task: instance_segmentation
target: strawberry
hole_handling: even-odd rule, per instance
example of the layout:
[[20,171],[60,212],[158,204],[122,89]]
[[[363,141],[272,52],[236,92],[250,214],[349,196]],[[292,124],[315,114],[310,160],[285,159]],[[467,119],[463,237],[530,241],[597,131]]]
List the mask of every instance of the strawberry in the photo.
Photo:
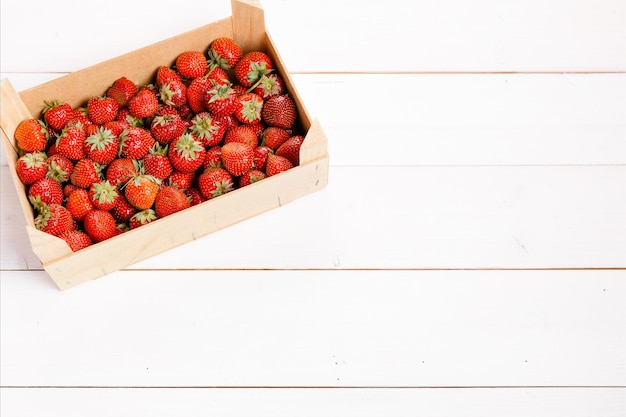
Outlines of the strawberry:
[[148,152],[151,147],[153,147],[156,142],[155,140],[147,129],[139,127],[129,127],[122,132],[119,137],[120,149],[120,156],[138,160],[144,157]]
[[49,177],[44,177],[34,182],[28,189],[28,196],[31,203],[35,206],[41,203],[48,204],[62,204],[64,197],[63,190],[59,182]]
[[160,181],[154,177],[144,174],[135,174],[124,186],[124,193],[127,201],[139,210],[144,210],[150,208],[154,203],[159,187]]
[[291,137],[290,133],[285,129],[273,126],[269,126],[260,134],[261,143],[275,151],[279,147],[287,140]]
[[240,123],[234,115],[235,114],[229,114],[231,115],[223,116],[214,116],[214,118],[220,122],[225,128],[227,130],[231,127],[237,126],[241,124]]
[[46,161],[47,157],[45,153],[40,151],[27,153],[17,159],[16,164],[16,172],[20,181],[25,185],[29,185],[46,176],[48,170]]
[[35,227],[39,230],[57,236],[69,230],[75,229],[75,224],[69,211],[63,206],[60,204],[53,203],[49,204],[45,204],[42,206],[38,215],[35,219]]
[[212,87],[205,95],[205,108],[215,116],[226,116],[234,113],[236,106],[236,99],[235,90],[231,87],[230,83],[226,84],[218,84]]
[[238,183],[239,187],[243,187],[255,182],[259,181],[265,178],[266,174],[260,170],[256,169],[251,169],[245,173],[239,178]]
[[235,77],[240,84],[245,87],[250,87],[257,83],[262,76],[271,73],[274,67],[272,61],[268,55],[259,51],[254,51],[246,54],[239,60],[235,67]]
[[153,137],[161,144],[167,144],[184,133],[187,127],[187,123],[181,119],[178,113],[173,114],[165,114],[154,117],[150,126],[150,131]]
[[276,155],[281,156],[286,158],[295,166],[299,165],[299,155],[301,146],[304,140],[303,136],[296,135],[291,137],[278,148],[275,152]]
[[254,93],[246,93],[239,96],[235,99],[235,109],[234,113],[236,118],[243,123],[249,124],[260,123],[262,111],[264,104],[263,99],[258,95]]
[[138,173],[137,167],[131,158],[117,158],[108,165],[106,171],[105,175],[107,180],[112,184],[119,187],[126,183],[133,176]]
[[69,196],[74,190],[81,189],[81,188],[74,185],[70,183],[66,183],[68,184],[63,185],[63,194],[65,198],[68,198]]
[[87,158],[77,161],[70,176],[70,180],[72,184],[78,187],[88,189],[95,182],[99,181],[101,178],[101,165],[92,160]]
[[118,234],[115,220],[112,215],[112,214],[107,211],[96,209],[87,213],[83,221],[85,232],[91,239],[95,243],[103,241],[113,237]]
[[70,104],[60,102],[56,99],[51,101],[44,101],[43,117],[46,124],[56,132],[60,132],[64,128],[68,121],[74,117],[74,111]]
[[173,170],[172,164],[167,156],[168,150],[168,146],[161,147],[157,142],[154,147],[150,149],[149,153],[144,156],[143,160],[144,172],[160,180],[163,180],[169,176],[170,176]]
[[211,168],[200,174],[198,178],[198,189],[204,198],[209,199],[222,195],[233,190],[234,189],[233,180],[229,172],[221,168]]
[[43,151],[46,147],[48,138],[47,131],[45,124],[41,120],[30,118],[32,119],[26,119],[21,121],[16,128],[14,135],[16,142],[18,148],[25,152]]
[[217,84],[226,84],[231,82],[228,73],[223,69],[219,67],[213,67],[203,76],[210,80],[212,85]]
[[64,240],[68,245],[73,252],[76,252],[89,246],[93,243],[90,237],[85,233],[81,231],[75,230],[68,230],[61,233],[57,236]]
[[266,146],[262,145],[258,146],[254,149],[254,168],[261,171],[265,171],[266,167],[267,159],[268,155],[273,152],[271,148]]
[[228,129],[224,137],[224,144],[232,142],[236,142],[245,143],[249,145],[254,148],[258,145],[258,139],[254,129],[251,128],[250,125],[241,125],[239,126],[235,126]]
[[181,106],[186,103],[187,98],[186,87],[181,80],[170,80],[159,87],[159,98],[164,104],[172,106],[176,108]]
[[186,195],[181,190],[174,186],[166,186],[161,188],[157,194],[155,201],[155,207],[154,209],[158,217],[161,218],[185,209],[191,206],[191,204]]
[[202,143],[198,140],[190,133],[185,133],[170,143],[168,155],[172,165],[176,170],[183,172],[192,172],[196,170],[201,166],[205,156],[206,151]]
[[288,129],[292,128],[295,122],[297,115],[295,103],[288,95],[276,95],[269,98],[265,103],[262,110],[262,118],[264,122],[271,126],[282,127],[280,128]]
[[131,125],[126,121],[112,120],[114,121],[107,122],[102,125],[103,128],[111,131],[112,134],[117,138],[123,131],[125,129]]
[[63,130],[56,140],[56,151],[70,160],[74,162],[79,160],[85,157],[84,146],[86,138],[85,132],[81,128],[68,125]]
[[155,211],[150,208],[144,210],[136,212],[129,220],[129,225],[130,229],[134,229],[143,225],[150,223],[158,218]]
[[77,188],[71,191],[66,201],[65,206],[70,212],[73,218],[77,221],[82,221],[87,213],[93,210],[94,206],[87,190],[83,188]]
[[222,146],[221,153],[221,158],[225,169],[232,175],[236,177],[243,175],[244,173],[252,168],[254,160],[254,150],[250,145],[237,142],[231,142]]
[[125,77],[121,77],[114,81],[110,88],[107,90],[106,95],[116,101],[119,107],[123,107],[127,105],[129,101],[138,91],[138,89],[134,82],[129,80]]
[[141,119],[153,116],[157,112],[159,105],[158,99],[155,91],[148,87],[142,87],[134,97],[129,100],[128,107],[131,116]]
[[225,70],[233,69],[242,56],[242,49],[236,42],[234,39],[227,37],[222,37],[214,40],[210,45],[208,51],[208,63],[211,68],[219,67]]
[[190,131],[201,143],[206,148],[211,147],[219,144],[222,140],[227,129],[215,118],[208,112],[201,112],[192,118],[190,127]]
[[223,168],[221,160],[221,146],[215,146],[207,149],[205,159],[201,167],[205,170],[209,168]]
[[204,75],[207,69],[207,60],[202,52],[198,51],[187,51],[178,55],[175,64],[176,69],[181,76],[191,79]]
[[128,222],[133,215],[137,212],[136,208],[128,202],[124,194],[120,193],[118,197],[116,205],[110,211],[117,223],[123,223]]
[[193,79],[190,83],[187,88],[186,93],[187,102],[189,106],[194,113],[198,113],[206,111],[206,97],[207,93],[212,87],[212,83],[208,78],[204,76],[200,76]]
[[57,153],[53,155],[49,156],[46,162],[47,166],[47,176],[52,178],[56,180],[61,183],[70,180],[70,176],[73,169],[73,163],[67,158]]
[[173,185],[180,189],[184,191],[192,187],[195,179],[195,172],[182,172],[174,170],[170,176],[166,180],[167,185]]
[[171,81],[182,81],[181,76],[177,72],[170,68],[166,66],[158,66],[157,70],[155,82],[157,87],[159,88],[163,85]]
[[283,157],[270,153],[268,155],[266,167],[266,173],[267,177],[275,175],[293,168],[293,164],[287,159]]
[[284,81],[281,76],[275,73],[272,73],[267,75],[263,75],[260,79],[257,87],[252,91],[262,97],[265,100],[274,95],[281,95],[286,93],[286,87]]
[[117,156],[119,145],[117,136],[110,130],[100,126],[91,135],[87,137],[84,143],[84,150],[86,157],[102,165],[106,165],[113,161]]
[[87,105],[88,115],[90,119],[94,124],[101,125],[107,122],[114,120],[117,114],[119,106],[117,102],[112,98],[104,96],[106,97],[93,97],[88,100]]
[[93,183],[89,189],[89,196],[95,208],[98,209],[108,211],[115,207],[119,198],[119,193],[117,187],[113,185],[107,180],[101,180]]
[[207,200],[201,193],[198,188],[192,187],[184,191],[184,192],[190,202],[191,206],[194,206],[203,202]]

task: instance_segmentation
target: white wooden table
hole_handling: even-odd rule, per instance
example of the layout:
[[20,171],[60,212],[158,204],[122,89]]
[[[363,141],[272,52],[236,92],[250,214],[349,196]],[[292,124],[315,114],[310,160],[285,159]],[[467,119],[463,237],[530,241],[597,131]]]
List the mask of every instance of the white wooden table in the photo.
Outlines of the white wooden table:
[[[329,186],[324,190],[121,271],[63,292],[57,290],[31,251],[3,154],[1,171],[0,350],[1,416],[482,416],[626,416],[626,2],[579,0],[401,2],[262,0],[268,27],[312,115],[319,118],[328,134],[331,165]],[[229,15],[230,2],[193,0],[180,9],[165,1],[29,2],[2,1],[1,71],[20,90]],[[243,258],[238,246],[249,239],[258,243],[258,250]],[[94,33],[92,27],[113,20],[111,33]]]

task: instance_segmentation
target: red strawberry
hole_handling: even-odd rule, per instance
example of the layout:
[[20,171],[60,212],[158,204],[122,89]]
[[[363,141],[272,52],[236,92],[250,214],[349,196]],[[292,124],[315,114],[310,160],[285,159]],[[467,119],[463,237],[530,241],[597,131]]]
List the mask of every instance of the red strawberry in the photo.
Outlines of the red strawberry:
[[240,123],[233,114],[229,114],[231,115],[223,116],[214,116],[214,118],[220,122],[225,128],[227,130],[231,127],[237,126],[241,124]]
[[203,163],[202,168],[205,170],[209,168],[223,168],[221,160],[221,146],[216,145],[208,149],[207,150],[204,162]]
[[43,117],[48,126],[56,132],[60,132],[64,128],[68,121],[74,117],[74,111],[69,103],[62,103],[57,100],[53,100],[51,101],[44,101]]
[[182,81],[181,76],[177,72],[170,68],[166,66],[159,66],[157,69],[156,78],[155,82],[157,87],[159,88],[166,83],[174,80],[177,81]]
[[119,193],[117,187],[113,185],[107,180],[104,180],[93,183],[89,189],[89,196],[95,208],[98,209],[108,211],[115,207],[119,198]]
[[62,204],[64,197],[63,190],[59,182],[51,178],[45,177],[34,182],[28,189],[28,196],[31,203],[38,209],[37,205],[41,203],[48,204]]
[[150,131],[153,137],[161,144],[167,144],[184,133],[187,127],[187,123],[181,119],[178,113],[173,114],[166,114],[157,116],[151,121]]
[[114,208],[110,210],[110,211],[114,218],[118,223],[123,223],[128,222],[133,215],[137,212],[136,208],[128,202],[124,194],[120,193],[116,204]]
[[73,169],[73,163],[67,158],[57,153],[48,157],[47,162],[47,176],[52,178],[56,180],[61,183],[67,181],[69,181],[71,173]]
[[160,180],[145,174],[137,174],[129,180],[124,186],[124,190],[125,196],[129,203],[131,204],[139,210],[144,210],[150,208],[154,202],[159,188]]
[[275,154],[286,158],[295,166],[299,165],[300,153],[300,149],[302,144],[304,140],[303,136],[296,135],[291,137],[285,142],[276,150]]
[[204,75],[207,69],[207,60],[202,52],[198,51],[187,51],[180,54],[177,58],[175,63],[176,69],[183,77],[192,79]]
[[286,93],[286,87],[284,81],[281,76],[275,73],[270,74],[261,76],[258,86],[252,91],[262,97],[265,100],[274,95],[281,95]]
[[239,179],[238,183],[239,187],[243,187],[255,182],[259,181],[265,178],[267,174],[257,169],[251,169],[242,175]]
[[145,173],[154,177],[160,180],[163,180],[171,175],[173,168],[171,162],[167,156],[168,150],[168,146],[161,147],[158,143],[152,148],[151,148],[148,154],[143,157],[143,164]]
[[74,185],[70,183],[66,183],[68,184],[63,185],[63,194],[65,198],[69,197],[69,196],[74,190],[81,189],[81,188]]
[[211,147],[219,144],[222,140],[227,129],[214,117],[208,112],[201,112],[193,117],[190,127],[190,131],[201,143],[206,148]]
[[191,206],[191,204],[186,195],[181,190],[174,186],[166,186],[161,188],[157,194],[155,201],[155,207],[154,209],[158,217],[161,218],[185,209]]
[[147,87],[143,87],[128,103],[128,108],[131,116],[141,119],[153,116],[157,112],[159,105],[158,99],[155,91]]
[[283,143],[291,137],[290,133],[285,129],[277,127],[270,126],[263,131],[260,136],[262,144],[274,150],[278,149]]
[[210,80],[204,76],[200,76],[193,79],[188,86],[186,91],[187,101],[190,108],[194,113],[198,113],[206,111],[206,96],[207,92],[212,88],[212,84]]
[[138,160],[144,157],[148,152],[150,148],[154,146],[155,140],[147,129],[136,127],[129,127],[122,132],[119,137],[120,147],[120,156]]
[[77,188],[71,191],[66,201],[65,206],[70,212],[73,218],[78,221],[82,221],[87,213],[93,210],[94,206],[87,190],[83,188]]
[[18,148],[25,152],[43,151],[46,147],[47,143],[47,130],[45,124],[39,120],[35,119],[25,119],[19,123],[15,130],[14,135]]
[[106,173],[106,178],[110,183],[119,187],[126,183],[133,176],[138,173],[137,167],[131,158],[118,158],[113,161],[107,166]]
[[92,241],[90,237],[85,233],[81,231],[75,230],[68,230],[61,233],[57,236],[64,240],[68,245],[73,252],[76,252],[89,246],[92,245]]
[[262,110],[262,117],[264,122],[271,126],[282,127],[280,128],[288,129],[292,128],[295,122],[297,115],[295,103],[288,95],[277,95],[269,98],[265,103]]
[[220,84],[228,84],[231,82],[228,73],[223,69],[219,67],[215,67],[210,69],[204,76],[211,81],[211,85]]
[[265,171],[266,167],[267,159],[268,155],[273,152],[269,147],[261,145],[255,148],[254,151],[254,168],[261,171]]
[[224,144],[232,142],[236,142],[245,143],[249,145],[254,148],[258,145],[258,139],[254,129],[251,128],[250,125],[241,125],[239,126],[235,126],[228,129],[224,137]]
[[50,204],[44,204],[40,210],[39,214],[35,219],[35,225],[38,230],[57,236],[69,230],[75,229],[75,224],[69,211],[63,206],[59,204],[54,203]]
[[266,169],[266,173],[267,177],[275,175],[293,168],[293,164],[287,159],[283,157],[275,155],[270,153],[267,159]]
[[111,87],[107,90],[106,95],[116,101],[119,107],[126,106],[131,98],[138,92],[138,89],[134,82],[130,81],[126,77],[122,77],[116,80],[115,80]]
[[177,170],[183,172],[192,172],[196,170],[201,166],[205,156],[206,151],[202,143],[198,140],[190,133],[185,133],[178,138],[171,142],[168,155],[173,167]]
[[87,130],[93,123],[89,118],[87,114],[87,109],[83,107],[78,108],[74,109],[74,116],[66,123],[66,127],[73,126],[71,127],[76,127],[82,130],[87,137]]
[[235,76],[238,82],[245,87],[250,87],[257,83],[261,77],[261,76],[269,74],[274,68],[272,61],[268,55],[259,51],[254,51],[246,54],[239,60],[235,67]]
[[243,123],[249,124],[260,123],[262,111],[264,104],[263,99],[258,95],[254,93],[246,93],[239,96],[235,99],[235,109],[234,114],[239,121]]
[[186,103],[187,98],[186,87],[181,80],[171,80],[167,82],[160,86],[159,91],[159,98],[164,104],[172,106],[176,108],[181,106]]
[[96,129],[94,133],[87,137],[84,143],[84,149],[86,157],[89,158],[102,165],[106,165],[112,162],[116,158],[119,146],[118,137],[110,130],[101,126]]
[[209,64],[210,68],[219,67],[225,70],[233,69],[242,56],[242,49],[232,38],[226,37],[222,37],[214,40],[210,45],[208,50]]
[[95,209],[89,212],[85,215],[84,222],[84,228],[86,233],[92,240],[95,243],[103,241],[113,237],[117,235],[117,226],[112,214],[107,211]]
[[114,120],[118,111],[118,102],[109,97],[93,97],[88,100],[87,105],[88,115],[90,119],[94,124],[101,125],[107,122]]
[[213,168],[205,171],[198,176],[198,188],[204,198],[210,199],[224,194],[233,190],[234,189],[233,180],[229,172],[221,168]]
[[184,191],[184,192],[191,204],[191,206],[194,206],[203,202],[207,200],[201,193],[198,188],[192,187]]
[[254,150],[250,145],[237,142],[231,142],[222,146],[221,153],[221,158],[225,169],[232,175],[237,177],[240,176],[252,168],[254,160]]
[[48,170],[46,160],[47,158],[45,153],[40,151],[27,153],[17,159],[16,164],[16,172],[21,182],[26,185],[29,185],[46,176]]
[[70,177],[70,180],[72,184],[78,187],[88,189],[95,182],[99,181],[101,178],[101,166],[93,160],[86,158],[84,158],[76,162],[76,163]]
[[169,185],[173,185],[180,189],[184,191],[192,187],[195,179],[195,172],[182,172],[174,170],[171,175],[167,178],[165,183]]
[[134,229],[143,225],[150,223],[158,218],[155,211],[150,208],[140,211],[136,212],[129,220],[129,225],[130,229]]
[[130,127],[130,125],[127,121],[123,121],[115,120],[106,123],[101,126],[105,129],[106,129],[110,130],[113,135],[117,138],[122,133],[125,128]]
[[219,84],[212,87],[205,95],[205,108],[215,116],[226,116],[234,113],[236,106],[236,97],[234,89],[232,88],[230,84]]
[[86,138],[85,132],[81,128],[67,125],[58,137],[56,143],[56,151],[72,161],[76,161],[85,157],[84,146]]

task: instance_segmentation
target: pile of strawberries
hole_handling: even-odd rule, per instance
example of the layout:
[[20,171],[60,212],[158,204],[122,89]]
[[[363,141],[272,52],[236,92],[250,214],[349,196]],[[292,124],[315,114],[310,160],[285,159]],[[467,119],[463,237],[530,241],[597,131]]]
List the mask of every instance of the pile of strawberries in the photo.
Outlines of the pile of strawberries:
[[23,120],[14,133],[19,155],[16,166],[18,178],[27,186],[28,197],[35,210],[35,224],[38,229],[64,239],[74,252],[88,246],[289,169],[299,164],[299,151],[304,138],[296,132],[297,109],[271,59],[265,52],[255,51],[243,54],[241,47],[231,38],[218,38],[210,44],[207,51],[187,51],[180,54],[172,67],[159,66],[152,84],[138,86],[125,77],[117,78],[102,96],[90,98],[83,106],[75,108],[58,100],[44,101],[43,118]]

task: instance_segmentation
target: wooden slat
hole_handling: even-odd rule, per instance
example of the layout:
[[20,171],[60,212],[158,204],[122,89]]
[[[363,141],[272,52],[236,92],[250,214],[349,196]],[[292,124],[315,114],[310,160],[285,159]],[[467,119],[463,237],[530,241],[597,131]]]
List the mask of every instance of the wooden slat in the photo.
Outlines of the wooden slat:
[[0,281],[0,322],[2,329],[0,365],[3,386],[133,387],[294,386],[455,386],[626,386],[626,278],[625,271],[190,271],[181,274],[169,271],[123,271],[65,292],[58,292],[41,272],[3,272]]

